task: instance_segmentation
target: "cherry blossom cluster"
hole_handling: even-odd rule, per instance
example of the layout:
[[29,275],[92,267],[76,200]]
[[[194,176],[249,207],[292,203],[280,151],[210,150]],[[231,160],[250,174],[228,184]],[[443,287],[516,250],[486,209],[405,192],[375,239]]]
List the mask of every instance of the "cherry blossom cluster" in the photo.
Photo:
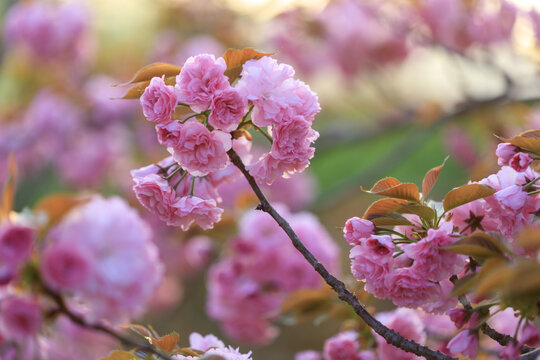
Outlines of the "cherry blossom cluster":
[[0,242],[0,259],[2,271],[2,287],[0,291],[0,344],[5,351],[20,359],[60,359],[76,357],[86,359],[101,355],[115,343],[111,339],[94,331],[81,328],[70,320],[59,307],[58,298],[73,313],[92,324],[97,323],[119,324],[140,315],[151,298],[160,282],[163,270],[150,228],[126,202],[116,197],[106,199],[94,196],[72,210],[50,229],[46,229],[48,219],[38,212],[26,214],[22,213],[1,225]]
[[89,22],[88,9],[80,4],[74,3],[56,4],[48,2],[30,1],[32,2],[19,2],[8,11],[5,18],[5,31],[4,36],[7,43],[11,46],[23,47],[40,60],[57,60],[68,61],[83,60],[88,54],[89,46]]
[[520,172],[504,165],[499,172],[478,182],[497,190],[492,196],[470,202],[454,209],[440,222],[437,228],[426,228],[417,215],[405,215],[412,225],[395,227],[394,234],[384,234],[384,230],[380,231],[370,221],[354,217],[346,221],[344,232],[345,238],[353,247],[350,252],[352,273],[357,279],[365,281],[367,291],[380,298],[391,299],[397,306],[414,307],[422,306],[425,311],[440,312],[447,310],[457,302],[447,297],[452,287],[448,280],[451,276],[461,274],[466,264],[464,256],[443,249],[454,243],[464,234],[471,234],[477,230],[501,232],[511,244],[513,236],[526,226],[534,221],[536,212],[540,209],[540,198],[538,194],[528,194],[527,185],[540,175],[528,167],[519,167]]
[[[448,354],[461,353],[474,358],[478,350],[478,330],[487,319],[486,315],[457,308],[457,298],[450,295],[454,285],[449,281],[452,277],[456,279],[474,273],[472,261],[463,255],[450,251],[449,247],[464,237],[479,232],[491,232],[505,239],[504,244],[515,254],[524,254],[523,248],[515,242],[516,236],[526,227],[532,225],[540,208],[540,198],[535,184],[540,175],[529,167],[536,158],[536,154],[522,151],[513,145],[503,143],[497,149],[498,163],[503,166],[497,173],[472,184],[481,184],[493,190],[493,194],[464,204],[443,213],[441,204],[431,201],[426,204],[438,212],[439,220],[432,224],[413,214],[403,214],[411,225],[399,225],[390,229],[376,226],[370,221],[356,217],[347,220],[343,231],[346,241],[354,247],[350,250],[351,270],[355,278],[365,283],[365,290],[379,298],[392,300],[399,307],[420,308],[427,312],[439,314],[446,312],[455,323],[457,329],[464,329],[447,344]],[[503,351],[519,353],[519,344],[513,342]]]
[[475,5],[468,7],[463,1],[443,0],[424,0],[420,6],[419,14],[430,31],[432,40],[441,45],[453,51],[462,52],[474,45],[485,46],[498,43],[510,41],[518,13],[516,6],[509,1],[505,0],[499,1],[495,10],[489,8],[488,1],[478,1]]
[[[219,221],[223,210],[217,206],[221,200],[216,188],[221,184],[231,181],[240,174],[230,163],[227,152],[232,149],[240,154],[249,172],[262,183],[270,184],[279,178],[303,171],[308,166],[315,149],[310,145],[319,135],[311,126],[316,114],[320,111],[317,97],[306,84],[294,78],[294,70],[290,65],[282,64],[267,56],[245,62],[238,80],[232,86],[226,74],[227,66],[223,58],[216,58],[212,55],[203,54],[188,58],[177,77],[175,87],[166,84],[163,78],[153,77],[140,99],[144,115],[148,121],[155,122],[158,142],[167,148],[171,156],[157,164],[133,171],[134,191],[140,202],[169,225],[179,226],[186,231],[193,222],[204,229],[212,228],[213,224]],[[253,127],[271,141],[271,149],[255,159],[250,153],[251,137],[246,131]]]
[[489,50],[494,45],[511,43],[513,31],[520,16],[533,24],[537,39],[540,39],[540,16],[534,9],[529,12],[520,11],[512,1],[507,0],[487,1],[483,0],[471,2],[460,0],[426,0],[416,1],[412,4],[387,1],[336,0],[331,2],[316,16],[298,9],[281,14],[277,19],[275,25],[276,30],[270,40],[281,50],[281,54],[307,75],[320,71],[325,66],[336,66],[348,80],[352,75],[367,74],[371,71],[402,63],[417,47],[442,47],[449,51],[464,55],[470,49]]
[[[231,239],[227,246],[227,255],[211,267],[208,279],[208,290],[207,309],[210,316],[219,321],[227,334],[235,339],[245,342],[263,344],[267,343],[277,335],[277,329],[272,326],[271,322],[276,319],[277,313],[284,300],[296,290],[308,288],[320,288],[323,284],[320,278],[295,248],[291,246],[290,241],[277,224],[268,214],[253,210],[246,213],[239,221],[238,235]],[[294,230],[314,255],[334,273],[339,271],[339,252],[334,242],[319,221],[310,213],[290,214],[284,206],[280,206],[279,210],[290,223]]]
[[[283,55],[292,61],[303,72],[309,74],[319,70],[321,65],[335,64],[344,75],[348,77],[360,73],[364,73],[377,67],[399,63],[407,57],[409,52],[409,46],[407,42],[407,36],[410,30],[407,23],[410,18],[407,11],[401,11],[398,16],[394,14],[388,14],[377,2],[350,0],[331,1],[326,8],[306,25],[301,23],[304,17],[300,11],[281,14],[277,21],[278,30],[272,39]],[[292,32],[296,36],[289,36]]]

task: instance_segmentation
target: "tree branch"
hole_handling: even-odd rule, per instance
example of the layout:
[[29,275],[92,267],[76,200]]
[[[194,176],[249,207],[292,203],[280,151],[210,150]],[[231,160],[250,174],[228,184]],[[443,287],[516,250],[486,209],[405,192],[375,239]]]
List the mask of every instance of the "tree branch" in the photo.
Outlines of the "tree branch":
[[159,359],[168,360],[172,360],[172,358],[149,343],[142,343],[135,339],[123,335],[116,332],[112,329],[101,324],[90,324],[83,318],[80,315],[76,314],[69,309],[61,295],[46,287],[43,292],[48,295],[56,304],[59,308],[54,311],[66,315],[72,322],[84,328],[92,330],[106,334],[127,346],[135,348],[147,354],[157,355]]
[[371,328],[378,334],[384,338],[388,343],[408,352],[424,357],[430,360],[454,360],[456,359],[437,351],[436,351],[405,338],[398,333],[386,327],[369,313],[359,301],[355,295],[348,290],[345,284],[332,275],[314,256],[305,246],[286,220],[273,208],[264,195],[255,180],[248,171],[240,158],[233,149],[228,151],[229,157],[234,165],[240,170],[248,181],[260,202],[257,208],[269,214],[279,225],[285,232],[291,240],[294,246],[337,294],[339,298],[350,305],[358,316]]

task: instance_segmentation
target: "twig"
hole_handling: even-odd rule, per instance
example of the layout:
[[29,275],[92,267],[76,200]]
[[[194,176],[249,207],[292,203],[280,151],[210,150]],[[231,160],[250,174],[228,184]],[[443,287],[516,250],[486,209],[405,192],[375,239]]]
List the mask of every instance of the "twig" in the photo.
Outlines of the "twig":
[[57,312],[65,315],[74,323],[84,328],[104,333],[117,340],[127,346],[136,348],[148,354],[155,355],[164,360],[173,360],[172,358],[152,345],[147,343],[142,343],[132,338],[123,335],[116,332],[112,329],[102,324],[93,324],[86,322],[86,320],[80,316],[72,312],[67,306],[61,295],[45,287],[44,292],[55,302],[58,307]]
[[286,220],[273,208],[264,195],[255,180],[246,169],[242,161],[235,151],[231,149],[228,154],[232,162],[245,176],[260,202],[257,208],[269,214],[279,225],[285,232],[291,240],[293,245],[332,288],[337,293],[339,298],[350,305],[358,316],[360,316],[368,326],[385,339],[388,343],[397,347],[405,351],[413,353],[431,360],[447,360],[456,359],[437,351],[436,351],[405,338],[393,330],[389,329],[371,315],[359,301],[355,295],[348,290],[344,283],[332,275],[328,271],[313,255],[304,245]]

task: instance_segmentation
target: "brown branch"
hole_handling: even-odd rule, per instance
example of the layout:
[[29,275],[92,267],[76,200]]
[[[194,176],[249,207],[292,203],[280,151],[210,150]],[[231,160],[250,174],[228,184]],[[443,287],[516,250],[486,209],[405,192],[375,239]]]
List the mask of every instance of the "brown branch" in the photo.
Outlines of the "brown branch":
[[48,295],[56,304],[58,307],[55,311],[56,313],[60,313],[65,315],[74,323],[84,328],[92,330],[106,334],[127,346],[135,348],[147,354],[157,355],[159,359],[168,360],[172,360],[172,358],[149,343],[142,343],[135,339],[123,335],[116,332],[112,329],[102,324],[94,324],[88,323],[85,319],[71,311],[67,306],[61,295],[46,287],[43,292]]
[[285,232],[291,240],[294,246],[320,275],[325,281],[337,293],[339,298],[350,305],[358,316],[363,319],[365,323],[390,344],[403,350],[431,360],[447,360],[456,359],[437,351],[436,351],[405,338],[395,331],[388,328],[372,316],[359,301],[355,295],[348,290],[344,283],[332,275],[314,256],[305,246],[286,220],[273,208],[264,195],[253,177],[249,174],[242,161],[233,149],[228,151],[229,157],[234,165],[243,173],[260,202],[257,208],[269,214],[279,225]]

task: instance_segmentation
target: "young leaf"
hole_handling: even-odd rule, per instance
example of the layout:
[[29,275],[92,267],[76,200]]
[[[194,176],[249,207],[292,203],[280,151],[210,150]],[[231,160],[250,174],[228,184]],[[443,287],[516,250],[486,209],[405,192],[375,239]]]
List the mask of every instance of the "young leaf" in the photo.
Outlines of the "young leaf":
[[[138,83],[138,84],[131,87],[120,99],[138,99],[144,92],[146,88],[150,83],[150,79],[149,80]],[[170,76],[172,77],[166,77],[164,81],[166,85],[174,85],[176,80],[175,81],[175,76]]]
[[150,81],[154,77],[162,77],[163,75],[166,77],[174,77],[180,73],[182,67],[171,64],[157,62],[159,63],[153,63],[145,66],[136,72],[132,79],[125,83],[117,85],[119,86],[123,86],[141,82],[146,81]]
[[8,161],[9,175],[3,189],[0,207],[0,220],[8,217],[13,208],[14,199],[16,186],[17,170],[17,166],[14,154],[10,153]]
[[151,342],[153,345],[167,353],[171,353],[176,347],[179,340],[180,340],[180,336],[178,333],[174,332],[173,333],[157,338],[151,338]]
[[229,78],[230,83],[232,83],[240,76],[242,69],[243,64],[248,61],[253,59],[257,60],[265,56],[270,56],[276,53],[265,53],[259,52],[251,48],[245,48],[240,50],[236,49],[228,49],[223,56],[224,59],[227,65],[227,69],[224,74]]
[[498,257],[503,257],[505,253],[510,252],[500,240],[485,233],[478,232],[463,238],[457,241],[454,244],[441,248],[458,254],[467,255],[473,257],[483,258]]
[[468,184],[463,186],[456,188],[452,190],[447,194],[443,200],[443,206],[445,211],[448,211],[462,205],[466,204],[475,200],[487,197],[493,195],[496,191],[496,190],[486,185],[478,184]]
[[34,211],[41,211],[46,213],[49,221],[48,226],[53,225],[60,221],[70,210],[79,205],[89,200],[89,197],[85,197],[81,196],[66,194],[54,194],[46,197],[39,201],[34,208]]
[[361,189],[364,191],[373,194],[380,195],[407,200],[418,202],[420,194],[416,185],[411,183],[402,183],[398,180],[392,177],[388,177],[383,179],[379,181],[368,191]]
[[536,153],[540,153],[540,130],[528,130],[510,139],[500,138],[501,140],[511,144],[524,150],[529,151]]
[[443,161],[442,165],[435,167],[428,171],[424,177],[422,183],[422,195],[425,200],[431,191],[435,184],[448,158],[447,156]]
[[406,200],[391,198],[386,198],[377,201],[370,205],[370,206],[366,211],[362,217],[367,220],[372,220],[376,218],[384,216],[397,210],[403,205],[409,202]]
[[130,352],[119,350],[114,350],[106,357],[101,358],[100,360],[142,360],[141,358],[137,356]]

